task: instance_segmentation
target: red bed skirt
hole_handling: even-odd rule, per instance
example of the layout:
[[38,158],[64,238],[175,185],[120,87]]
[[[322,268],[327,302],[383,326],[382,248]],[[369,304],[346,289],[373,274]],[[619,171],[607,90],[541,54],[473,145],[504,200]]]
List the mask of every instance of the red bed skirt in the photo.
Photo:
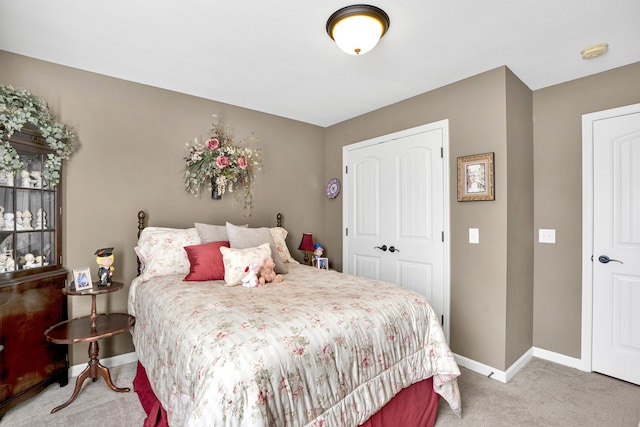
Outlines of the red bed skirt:
[[[432,427],[435,423],[440,396],[434,392],[432,378],[429,378],[402,390],[381,409],[362,425],[362,427]],[[160,404],[149,384],[144,367],[138,362],[137,370],[133,385],[143,407],[148,416],[144,423],[144,427],[168,427],[167,416],[165,411]]]

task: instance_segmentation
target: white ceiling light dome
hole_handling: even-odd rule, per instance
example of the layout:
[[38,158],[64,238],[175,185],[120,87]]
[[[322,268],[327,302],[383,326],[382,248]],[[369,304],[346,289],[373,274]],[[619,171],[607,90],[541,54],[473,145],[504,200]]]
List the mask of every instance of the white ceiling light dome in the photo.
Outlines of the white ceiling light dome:
[[388,30],[390,23],[389,17],[383,10],[371,5],[358,4],[345,7],[332,14],[328,20],[326,26],[327,33],[336,43],[340,49],[349,54],[354,55],[361,55],[366,53],[373,49]]

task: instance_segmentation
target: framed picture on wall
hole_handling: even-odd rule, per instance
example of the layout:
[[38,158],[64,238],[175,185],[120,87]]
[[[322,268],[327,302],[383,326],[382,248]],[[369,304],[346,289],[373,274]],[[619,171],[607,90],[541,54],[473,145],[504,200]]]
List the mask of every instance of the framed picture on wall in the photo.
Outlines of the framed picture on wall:
[[494,152],[489,153],[458,157],[457,161],[458,201],[478,201],[495,200],[494,189]]

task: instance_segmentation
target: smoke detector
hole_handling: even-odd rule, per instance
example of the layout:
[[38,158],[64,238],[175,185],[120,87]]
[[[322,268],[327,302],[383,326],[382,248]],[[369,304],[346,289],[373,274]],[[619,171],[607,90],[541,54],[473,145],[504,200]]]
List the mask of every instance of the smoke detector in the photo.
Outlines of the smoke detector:
[[596,58],[603,55],[608,52],[608,43],[599,43],[590,46],[586,48],[581,51],[582,58],[586,60]]

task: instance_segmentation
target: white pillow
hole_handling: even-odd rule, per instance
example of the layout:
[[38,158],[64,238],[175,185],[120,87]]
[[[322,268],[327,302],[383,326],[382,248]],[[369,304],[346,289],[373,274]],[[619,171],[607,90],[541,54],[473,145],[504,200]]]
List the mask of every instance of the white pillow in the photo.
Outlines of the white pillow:
[[[206,243],[222,241],[229,241],[226,225],[217,225],[201,223],[194,223],[194,225],[197,230],[200,237],[202,243]],[[238,226],[241,227],[247,227],[248,224]]]
[[242,249],[229,248],[225,247],[220,247],[220,251],[223,257],[223,261],[225,270],[225,286],[235,286],[240,285],[242,280],[246,274],[245,270],[250,264],[255,263],[262,267],[264,260],[271,257],[271,250],[268,242],[257,247]]
[[227,222],[227,232],[231,248],[243,249],[247,248],[256,247],[264,243],[269,243],[271,250],[271,257],[275,264],[274,271],[278,274],[288,274],[288,269],[277,253],[277,248],[269,228],[265,227],[257,228],[240,227]]
[[170,275],[186,275],[190,270],[190,263],[186,252],[183,246],[188,246],[200,244],[200,238],[195,228],[184,229],[180,229],[157,227],[147,227],[141,231],[137,246],[134,249],[140,260],[143,270],[141,276],[144,282],[154,277]]
[[287,230],[281,227],[274,227],[269,229],[273,239],[276,246],[276,250],[282,261],[286,263],[287,262],[294,263],[298,264],[298,261],[294,259],[291,255],[286,242],[286,238],[288,234]]

